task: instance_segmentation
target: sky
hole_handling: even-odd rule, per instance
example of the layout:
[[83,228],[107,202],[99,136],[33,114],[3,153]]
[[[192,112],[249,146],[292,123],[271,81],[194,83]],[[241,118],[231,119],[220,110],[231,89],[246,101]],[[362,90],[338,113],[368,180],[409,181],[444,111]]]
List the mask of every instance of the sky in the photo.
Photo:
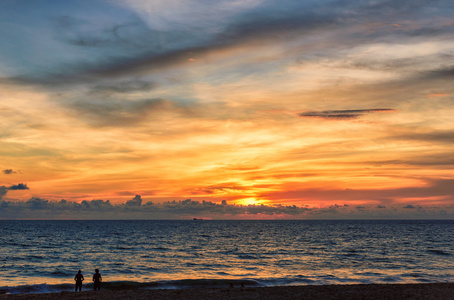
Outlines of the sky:
[[184,0],[67,0],[2,0],[0,6],[0,218],[119,218],[172,219],[196,217],[219,219],[318,219],[454,219],[454,2],[447,0],[358,1]]

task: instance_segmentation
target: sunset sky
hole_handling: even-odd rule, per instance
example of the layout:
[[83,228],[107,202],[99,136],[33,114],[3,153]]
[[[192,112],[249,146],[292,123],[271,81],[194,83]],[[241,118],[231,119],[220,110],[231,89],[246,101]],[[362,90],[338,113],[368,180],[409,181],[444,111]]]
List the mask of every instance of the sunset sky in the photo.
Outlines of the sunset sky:
[[[130,217],[151,218],[209,217],[223,218],[454,218],[454,2],[450,0],[432,1],[370,1],[164,0],[46,0],[42,1],[1,0],[0,10],[0,218],[71,218],[81,213],[88,218]],[[96,208],[94,203],[108,204],[108,209]],[[135,207],[125,215],[127,203]]]

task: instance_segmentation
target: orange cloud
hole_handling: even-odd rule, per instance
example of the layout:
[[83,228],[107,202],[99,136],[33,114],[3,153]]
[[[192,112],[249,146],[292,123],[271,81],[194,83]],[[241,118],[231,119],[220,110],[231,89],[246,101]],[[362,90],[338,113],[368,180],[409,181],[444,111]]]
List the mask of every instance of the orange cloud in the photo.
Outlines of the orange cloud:
[[437,93],[435,94],[431,94],[427,95],[427,97],[432,98],[438,98],[450,96],[450,94],[442,93],[437,94]]

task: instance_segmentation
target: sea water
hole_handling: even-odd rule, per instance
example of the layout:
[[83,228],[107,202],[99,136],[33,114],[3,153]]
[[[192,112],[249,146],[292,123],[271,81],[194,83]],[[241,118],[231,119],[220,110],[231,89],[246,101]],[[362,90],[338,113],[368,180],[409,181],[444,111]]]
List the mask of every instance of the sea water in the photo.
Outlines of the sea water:
[[186,220],[182,221],[0,221],[0,293],[34,293],[73,290],[74,276],[80,268],[85,277],[84,289],[90,289],[91,278],[95,268],[99,269],[103,277],[103,288],[171,288],[216,287],[238,286],[242,283],[248,286],[319,284],[391,283],[444,282],[454,281],[454,221],[243,221]]

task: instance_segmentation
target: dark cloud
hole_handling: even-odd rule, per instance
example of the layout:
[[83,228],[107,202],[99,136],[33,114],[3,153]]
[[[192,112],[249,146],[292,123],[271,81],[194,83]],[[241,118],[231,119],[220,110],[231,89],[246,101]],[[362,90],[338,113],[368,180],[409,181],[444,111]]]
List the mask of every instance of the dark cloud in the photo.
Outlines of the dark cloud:
[[[147,33],[140,36],[148,41],[145,53],[133,55],[125,55],[106,58],[93,64],[86,64],[83,72],[84,76],[99,78],[120,76],[126,74],[135,74],[143,72],[156,71],[184,63],[190,59],[203,57],[214,51],[224,50],[242,44],[259,40],[268,41],[274,39],[281,39],[285,37],[292,37],[304,31],[306,33],[338,23],[333,15],[322,15],[314,12],[304,13],[288,10],[278,13],[272,10],[262,12],[247,14],[237,17],[223,32],[205,39],[206,34],[202,34],[191,31],[187,31],[179,29],[172,33],[152,31],[148,29]],[[77,46],[91,46],[105,43],[105,39],[91,39],[87,37],[77,39]],[[174,46],[174,40],[181,40],[180,46]],[[155,45],[152,40],[162,41],[159,45]],[[52,78],[52,82],[61,80],[57,77]],[[76,77],[70,76],[66,81]],[[149,36],[156,37],[150,40]]]
[[96,99],[91,101],[85,100],[76,100],[66,104],[71,111],[75,112],[77,117],[85,119],[90,124],[96,126],[130,126],[145,122],[152,116],[156,119],[165,114],[182,114],[187,116],[191,114],[191,108],[183,104],[164,99],[149,99],[130,101]]
[[124,204],[112,205],[109,200],[85,200],[79,203],[63,200],[57,202],[33,197],[26,202],[19,202],[1,201],[0,206],[0,218],[4,219],[25,218],[39,218],[56,219],[60,218],[71,219],[160,219],[187,219],[195,217],[205,217],[221,219],[241,218],[245,219],[252,218],[267,218],[324,219],[391,218],[448,218],[454,216],[453,206],[424,207],[411,205],[386,207],[380,205],[371,206],[363,205],[350,208],[348,205],[333,205],[321,208],[310,208],[306,206],[286,205],[232,205],[224,201],[220,204],[209,201],[194,201],[190,199],[177,201],[175,200],[162,203],[154,203],[150,201],[142,205],[141,195],[137,195]]
[[133,199],[129,200],[124,204],[127,206],[131,206],[140,207],[142,203],[142,199],[140,195],[135,195],[135,197]]
[[452,65],[433,70],[426,71],[421,75],[425,78],[432,79],[443,79],[452,80],[454,77],[454,66]]
[[443,143],[452,144],[454,141],[454,131],[434,131],[430,132],[426,132],[422,133],[415,132],[402,135],[399,135],[391,137],[393,139],[400,140],[415,141],[419,141],[433,143]]
[[87,201],[85,200],[80,203],[80,206],[77,205],[77,203],[73,203],[74,207],[79,208],[91,210],[100,211],[105,210],[109,210],[113,208],[113,206],[110,202],[109,200],[103,200],[97,199],[99,200],[95,200]]
[[[233,19],[229,26],[223,31],[209,39],[205,39],[186,33],[181,35],[182,45],[188,45],[177,48],[168,48],[169,41],[163,42],[158,52],[153,51],[134,57],[117,58],[101,66],[87,69],[87,73],[99,76],[116,76],[126,73],[132,73],[147,69],[158,69],[180,64],[194,57],[202,57],[211,52],[220,50],[251,42],[262,41],[268,43],[273,40],[301,38],[316,32],[338,28],[342,25],[378,21],[399,22],[402,18],[402,14],[423,13],[425,8],[433,3],[426,1],[416,4],[411,1],[401,1],[397,4],[390,1],[384,1],[365,4],[351,1],[347,6],[345,1],[333,2],[329,7],[322,4],[309,8],[301,4],[289,2],[285,5],[264,7],[260,7],[240,15]],[[379,36],[364,33],[360,38],[352,36],[340,43],[334,38],[332,48],[337,48],[350,43],[364,44],[365,40],[376,40]],[[394,34],[400,35],[408,33],[405,31],[397,32],[388,30],[376,33],[388,37]],[[449,32],[452,27],[444,29]]]
[[297,115],[304,118],[312,118],[333,119],[345,120],[352,119],[356,119],[366,114],[374,113],[389,112],[394,112],[394,109],[384,108],[379,109],[370,109],[348,110],[339,110],[317,111],[312,111],[304,112]]
[[62,16],[51,19],[52,24],[58,40],[73,46],[80,48],[96,48],[112,55],[122,56],[135,54],[137,55],[146,53],[149,55],[162,53],[169,49],[177,40],[181,41],[186,40],[197,40],[197,32],[191,31],[191,28],[181,28],[177,30],[170,31],[156,30],[147,25],[146,21],[136,15],[132,14],[119,20],[111,20],[103,25],[88,18],[77,18],[69,16]]
[[[391,19],[397,18],[397,20],[402,20],[408,17],[413,17],[419,14],[423,15],[428,12],[426,10],[431,7],[434,9],[432,0],[418,0],[414,1],[410,0],[396,1],[389,0],[369,2],[362,2],[342,0],[337,2],[338,5],[342,5],[346,10],[350,10],[353,15],[357,15],[371,17],[375,20],[381,18],[387,21]],[[452,9],[452,5],[449,5],[449,1],[439,1],[441,7],[448,9]],[[441,13],[440,9],[436,9],[437,12]]]
[[385,60],[378,57],[375,59],[369,57],[367,58],[361,58],[359,57],[354,60],[343,62],[341,62],[339,66],[344,68],[355,69],[378,71],[393,72],[397,71],[404,76],[408,76],[408,74],[414,74],[419,77],[424,77],[424,80],[444,77],[449,76],[449,70],[428,70],[421,72],[418,68],[418,71],[415,70],[415,66],[422,65],[429,61],[453,61],[454,55],[449,53],[433,53],[426,55],[394,58],[390,57]]
[[[253,42],[262,42],[267,46],[271,41],[300,39],[311,34],[336,30],[340,31],[339,37],[324,41],[324,52],[335,53],[339,47],[348,48],[357,45],[363,45],[369,41],[376,41],[393,39],[398,40],[404,35],[414,36],[416,33],[430,35],[452,32],[452,24],[448,22],[442,25],[438,22],[420,22],[417,28],[394,30],[392,24],[415,19],[430,18],[449,13],[453,10],[452,4],[446,1],[400,1],[383,1],[367,2],[342,0],[328,3],[307,3],[299,1],[289,1],[279,2],[267,1],[262,5],[257,5],[230,18],[228,23],[218,27],[220,32],[196,30],[176,24],[174,28],[159,30],[151,28],[146,21],[131,13],[120,18],[108,18],[101,24],[80,13],[80,17],[71,17],[68,10],[61,16],[51,18],[57,41],[92,52],[86,52],[91,58],[84,61],[80,58],[76,63],[56,65],[48,74],[41,72],[36,76],[27,75],[14,77],[18,82],[51,85],[67,84],[73,82],[88,82],[101,78],[107,78],[170,67],[181,64],[191,58],[203,57],[212,52]],[[372,23],[382,24],[381,29],[369,30],[366,25]],[[350,28],[360,24],[352,31],[341,28]],[[320,51],[319,47],[316,53],[307,56],[318,55]],[[194,24],[195,28],[200,28],[201,24]]]
[[20,183],[16,185],[12,185],[8,187],[6,186],[0,186],[0,200],[7,194],[9,190],[28,190],[29,188],[26,184]]
[[[451,94],[453,90],[452,85],[446,84],[451,82],[454,75],[454,65],[445,65],[444,67],[438,68],[430,67],[410,73],[398,80],[389,81],[372,85],[375,90],[379,90],[381,89],[384,94],[392,94],[396,92],[405,93],[407,97],[420,97],[421,91],[428,90],[426,91],[441,89],[446,93]],[[435,60],[444,61],[448,61],[452,60],[453,56],[452,54],[440,54]],[[434,60],[430,58],[426,58],[422,57],[414,60],[414,64],[423,64]]]
[[89,62],[83,61],[71,68],[66,67],[62,68],[56,68],[46,73],[42,73],[38,75],[32,75],[28,74],[2,79],[2,81],[14,82],[21,84],[44,86],[48,88],[57,88],[61,86],[65,86],[81,84],[87,84],[107,79],[111,79],[129,75],[138,75],[168,68],[186,63],[191,59],[206,55],[208,53],[215,50],[224,48],[227,46],[212,45],[210,46],[200,46],[174,50],[162,51],[158,53],[150,51],[145,54],[138,54],[134,53],[122,55],[108,55],[101,59],[94,62]]
[[20,183],[16,185],[11,185],[11,186],[7,188],[10,190],[28,190],[29,188],[26,184]]
[[[63,16],[55,19],[55,27],[59,35],[58,39],[75,46],[87,48],[100,48],[98,55],[103,53],[102,58],[96,59],[89,62],[80,62],[74,67],[51,71],[47,74],[43,73],[37,76],[19,76],[14,79],[19,82],[36,84],[53,85],[83,82],[88,82],[97,78],[110,78],[126,74],[136,73],[146,70],[157,70],[182,63],[190,58],[204,56],[208,53],[258,39],[274,39],[290,32],[296,32],[300,30],[309,31],[335,22],[335,17],[318,15],[313,11],[301,14],[301,10],[287,10],[279,12],[271,9],[265,9],[261,11],[252,11],[239,16],[222,32],[209,38],[202,38],[205,34],[179,29],[172,32],[162,32],[152,31],[142,21],[112,25],[107,28],[92,28],[87,20],[80,20],[67,16]],[[124,48],[137,43],[138,40],[142,48],[140,52]],[[180,41],[176,47],[175,40]],[[89,27],[84,30],[84,24]],[[155,41],[161,41],[157,45]]]
[[28,208],[33,209],[31,210],[43,209],[47,208],[49,201],[47,200],[42,199],[33,197],[34,198],[29,199],[25,204]]
[[0,186],[0,201],[3,197],[3,196],[7,194],[8,190],[8,188],[4,186]]
[[[409,157],[405,159],[394,160],[378,161],[368,161],[365,163],[379,167],[386,165],[405,166],[447,166],[454,165],[454,153],[451,151],[440,151],[438,152],[434,152],[424,155],[417,155]],[[428,141],[424,140],[426,142],[435,143],[429,139]],[[408,140],[402,139],[397,139],[400,141],[406,141]],[[444,141],[442,140],[436,143],[444,143]],[[447,144],[452,142],[447,141]],[[413,139],[409,139],[410,141]]]
[[214,39],[219,44],[237,44],[257,40],[266,40],[266,41],[299,36],[323,29],[329,28],[334,26],[340,24],[340,20],[332,10],[324,9],[319,6],[310,9],[306,7],[304,11],[299,10],[303,8],[297,3],[288,3],[288,6],[259,8],[258,11],[247,12],[239,16],[222,32]]
[[[134,23],[115,24],[109,28],[105,28],[101,32],[77,33],[66,31],[72,35],[66,37],[66,42],[72,45],[83,47],[100,47],[133,48],[144,48],[152,41],[151,38],[153,36],[152,31],[147,28],[143,23],[136,22]],[[144,39],[144,37],[149,37]]]
[[60,217],[63,215],[75,218],[120,218],[137,217],[154,219],[165,218],[180,218],[186,216],[204,215],[229,216],[254,216],[261,215],[272,216],[276,215],[285,216],[300,216],[311,210],[305,207],[277,205],[279,206],[255,205],[228,205],[224,200],[223,204],[219,204],[209,201],[194,201],[190,199],[179,201],[169,201],[159,204],[155,204],[150,201],[143,205],[141,195],[136,195],[135,197],[124,204],[113,205],[107,200],[93,200],[89,201],[85,200],[79,203],[63,200],[56,202],[38,198],[32,198],[25,202],[15,202],[3,201],[1,204],[0,218],[19,218],[27,216],[37,217],[38,213],[45,215],[49,218]]
[[4,174],[8,174],[7,175],[16,173],[17,172],[12,169],[6,169],[2,171]]
[[101,84],[91,87],[90,92],[88,93],[95,94],[101,94],[101,95],[105,94],[118,93],[122,94],[124,93],[139,92],[148,91],[154,88],[157,85],[151,82],[146,81],[140,80],[134,80],[115,82],[111,82],[107,84]]

